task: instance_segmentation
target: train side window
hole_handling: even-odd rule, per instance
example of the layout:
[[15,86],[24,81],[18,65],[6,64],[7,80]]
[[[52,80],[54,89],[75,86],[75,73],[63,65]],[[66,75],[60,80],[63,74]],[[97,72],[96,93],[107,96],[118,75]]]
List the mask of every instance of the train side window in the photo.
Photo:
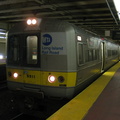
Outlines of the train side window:
[[98,50],[93,50],[93,60],[97,60],[98,58]]
[[98,59],[98,50],[93,49],[91,50],[86,50],[85,57],[85,62],[88,62],[93,61]]
[[112,50],[107,50],[107,56],[110,57],[111,57],[112,53]]
[[93,50],[89,50],[89,61],[92,61],[93,59]]
[[84,59],[83,58],[83,44],[78,44],[78,65],[84,64],[83,63]]
[[85,53],[85,62],[88,62],[89,54],[88,55],[89,51],[90,50],[86,50]]
[[117,51],[116,50],[112,50],[112,56],[116,56],[117,55]]
[[37,58],[38,60],[37,51],[38,51],[37,48],[38,50],[37,45],[38,40],[37,36],[28,36],[27,39],[27,64],[37,64]]

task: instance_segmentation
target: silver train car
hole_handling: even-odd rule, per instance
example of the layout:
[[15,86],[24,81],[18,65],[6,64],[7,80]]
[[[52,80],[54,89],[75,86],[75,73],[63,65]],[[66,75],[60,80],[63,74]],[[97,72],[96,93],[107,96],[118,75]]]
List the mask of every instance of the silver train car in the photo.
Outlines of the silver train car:
[[67,22],[58,20],[50,19],[40,19],[30,19],[26,22],[24,22],[17,24],[10,30],[8,34],[7,49],[7,78],[8,88],[18,94],[19,93],[26,96],[28,95],[42,99],[46,97],[49,98],[71,98],[81,90],[85,84],[92,81],[103,72],[113,65],[119,61],[119,45],[116,44],[107,40],[102,40],[98,35],[94,35]]

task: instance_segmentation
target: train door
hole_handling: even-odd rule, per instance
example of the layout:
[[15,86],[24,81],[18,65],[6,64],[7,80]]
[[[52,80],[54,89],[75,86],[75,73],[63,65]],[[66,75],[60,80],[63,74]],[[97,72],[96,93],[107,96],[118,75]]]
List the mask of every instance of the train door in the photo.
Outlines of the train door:
[[29,34],[25,36],[25,41],[26,41],[25,43],[23,57],[24,55],[24,59],[23,62],[25,67],[24,67],[23,71],[23,75],[24,83],[29,84],[40,84],[40,77],[41,77],[39,69],[40,69],[40,39],[39,35],[35,34]]
[[105,60],[105,43],[103,42],[101,42],[101,72],[105,71],[104,70]]
[[84,45],[82,43],[78,42],[77,45],[77,59],[78,63],[77,61],[78,68],[77,77],[77,84],[81,84],[79,83],[84,82],[82,81],[83,79],[83,72],[82,67],[84,63]]
[[118,46],[118,59],[120,62],[120,46]]

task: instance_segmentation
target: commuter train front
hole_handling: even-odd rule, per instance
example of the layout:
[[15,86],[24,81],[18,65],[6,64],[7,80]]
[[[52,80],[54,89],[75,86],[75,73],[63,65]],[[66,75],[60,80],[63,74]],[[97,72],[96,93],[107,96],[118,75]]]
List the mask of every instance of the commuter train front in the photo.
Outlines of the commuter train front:
[[10,30],[8,34],[7,51],[7,72],[8,88],[19,93],[23,95],[28,95],[40,98],[48,97],[51,98],[72,98],[75,94],[79,92],[82,87],[85,83],[89,82],[99,75],[103,71],[105,70],[118,61],[118,45],[111,42],[101,40],[99,37],[86,32],[82,29],[80,29],[69,23],[62,21],[50,19],[37,19],[37,21],[34,19],[29,19],[28,24],[24,23],[17,24]]

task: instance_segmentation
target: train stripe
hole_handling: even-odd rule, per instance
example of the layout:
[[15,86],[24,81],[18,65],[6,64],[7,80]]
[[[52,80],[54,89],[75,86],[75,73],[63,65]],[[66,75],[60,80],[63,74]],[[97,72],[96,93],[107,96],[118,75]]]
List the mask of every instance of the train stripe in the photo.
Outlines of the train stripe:
[[[18,69],[8,68],[7,71],[7,73],[12,73],[11,74],[11,76],[8,75],[10,74],[7,74],[7,77],[9,81],[19,82],[27,84],[34,84],[38,85],[51,86],[59,86],[74,87],[76,84],[76,74],[78,73],[74,72],[48,72],[42,71],[26,70]],[[49,76],[51,75],[55,76],[56,80],[54,83],[50,83],[48,80],[48,76]],[[64,81],[63,82],[59,82],[58,78],[59,76],[63,76],[64,77]],[[14,78],[13,75],[15,72],[18,73],[18,78]]]

